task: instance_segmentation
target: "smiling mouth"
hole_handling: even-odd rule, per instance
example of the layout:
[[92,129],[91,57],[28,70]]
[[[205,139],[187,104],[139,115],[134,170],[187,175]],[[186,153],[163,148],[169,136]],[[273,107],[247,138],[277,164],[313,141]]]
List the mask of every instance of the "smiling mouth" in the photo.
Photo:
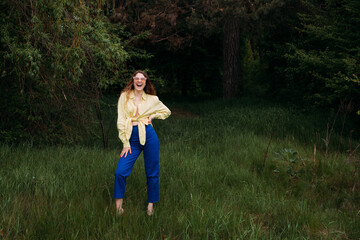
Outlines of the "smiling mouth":
[[143,85],[141,84],[136,84],[136,86],[141,87]]

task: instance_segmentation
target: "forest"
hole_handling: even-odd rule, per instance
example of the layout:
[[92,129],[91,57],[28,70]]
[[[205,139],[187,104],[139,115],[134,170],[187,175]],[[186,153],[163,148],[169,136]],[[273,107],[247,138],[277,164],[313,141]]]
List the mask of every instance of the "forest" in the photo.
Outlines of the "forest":
[[353,116],[359,109],[359,73],[360,19],[359,15],[360,3],[355,0],[344,1],[320,0],[274,0],[252,1],[225,0],[129,1],[112,0],[86,1],[11,1],[1,0],[1,27],[1,125],[0,140],[11,143],[25,141],[37,143],[72,143],[79,140],[90,131],[88,121],[102,121],[101,113],[104,106],[103,95],[118,95],[134,70],[139,69],[147,70],[155,83],[160,96],[200,99],[218,98],[229,99],[250,96],[261,99],[273,99],[308,110],[321,109],[337,109],[341,104],[350,106]]
[[[352,0],[0,0],[0,72],[0,239],[287,239],[360,239],[360,1]],[[116,127],[117,100],[132,74],[139,69],[145,70],[154,84],[159,97],[170,109],[173,115],[167,120],[154,122],[161,146],[161,202],[152,218],[146,218],[142,210],[145,193],[142,161],[138,160],[129,181],[127,214],[119,219],[114,212],[113,177],[121,146]]]

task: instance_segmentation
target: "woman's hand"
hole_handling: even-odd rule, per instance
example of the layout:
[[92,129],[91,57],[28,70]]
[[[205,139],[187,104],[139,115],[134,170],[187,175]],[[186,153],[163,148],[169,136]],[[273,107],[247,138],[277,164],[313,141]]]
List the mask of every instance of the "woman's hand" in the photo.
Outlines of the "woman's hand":
[[123,157],[125,154],[125,158],[126,158],[128,153],[129,151],[131,155],[132,154],[131,149],[130,147],[124,147],[121,152],[120,157]]
[[149,123],[152,127],[153,126],[152,123],[152,116],[149,116],[148,119],[148,125]]

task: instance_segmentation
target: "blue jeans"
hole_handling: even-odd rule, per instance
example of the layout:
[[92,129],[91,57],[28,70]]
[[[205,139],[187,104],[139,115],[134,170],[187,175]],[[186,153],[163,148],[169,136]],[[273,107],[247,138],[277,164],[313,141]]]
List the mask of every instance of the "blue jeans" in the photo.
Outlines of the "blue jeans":
[[115,174],[114,197],[117,198],[124,198],[125,191],[126,185],[126,179],[130,174],[136,160],[143,150],[144,158],[145,169],[147,180],[147,186],[148,202],[150,203],[159,202],[159,141],[157,135],[155,131],[151,125],[148,125],[145,127],[146,131],[146,140],[145,145],[141,145],[139,141],[139,135],[137,126],[133,126],[132,135],[131,133],[130,142],[131,150],[132,154],[128,153],[126,157],[124,156],[120,158],[117,167]]

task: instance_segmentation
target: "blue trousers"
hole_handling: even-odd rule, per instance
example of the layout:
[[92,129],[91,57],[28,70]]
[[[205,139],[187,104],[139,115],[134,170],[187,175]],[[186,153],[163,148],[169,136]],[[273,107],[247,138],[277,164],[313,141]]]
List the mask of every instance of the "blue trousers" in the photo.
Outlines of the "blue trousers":
[[157,135],[155,131],[151,125],[146,125],[146,140],[145,145],[141,145],[139,139],[138,127],[134,125],[130,139],[130,143],[132,154],[128,153],[126,157],[124,156],[119,159],[117,167],[115,174],[114,197],[117,198],[124,198],[127,177],[129,176],[134,165],[137,159],[143,150],[145,169],[147,180],[147,186],[148,202],[150,203],[159,202],[159,141]]

